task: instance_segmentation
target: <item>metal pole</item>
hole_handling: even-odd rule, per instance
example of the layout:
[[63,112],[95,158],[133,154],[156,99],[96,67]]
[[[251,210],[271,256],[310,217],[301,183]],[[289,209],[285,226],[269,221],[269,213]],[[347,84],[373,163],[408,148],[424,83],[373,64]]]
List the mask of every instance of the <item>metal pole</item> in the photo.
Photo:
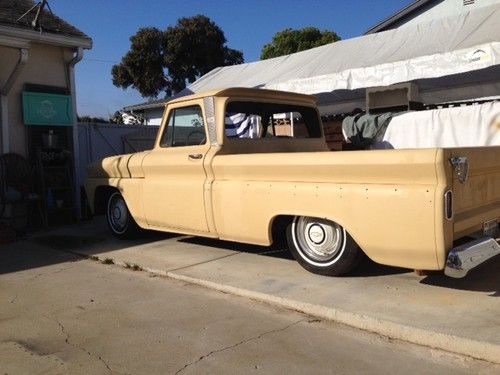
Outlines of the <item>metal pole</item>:
[[83,58],[83,48],[79,47],[76,51],[74,58],[68,64],[69,88],[71,95],[73,111],[73,124],[72,128],[73,142],[73,150],[74,170],[73,170],[75,185],[74,195],[75,199],[75,205],[77,212],[77,222],[81,219],[80,183],[79,178],[79,172],[80,162],[78,133],[77,112],[76,99],[75,76],[74,66]]

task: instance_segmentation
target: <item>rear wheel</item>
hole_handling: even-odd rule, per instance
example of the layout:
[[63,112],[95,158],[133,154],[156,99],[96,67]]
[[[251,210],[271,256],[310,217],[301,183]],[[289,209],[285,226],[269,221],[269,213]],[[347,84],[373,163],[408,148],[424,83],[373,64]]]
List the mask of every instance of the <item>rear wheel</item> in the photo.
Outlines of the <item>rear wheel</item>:
[[343,227],[334,222],[324,219],[300,216],[295,218],[287,229],[287,241],[290,249],[295,259],[306,269],[311,272],[318,274],[336,276],[347,273],[353,269],[359,262],[363,254],[355,242]]
[[106,214],[107,222],[110,229],[114,236],[121,239],[129,239],[137,237],[140,231],[139,227],[131,215],[128,209],[125,201],[122,195],[118,192],[114,192],[108,197]]

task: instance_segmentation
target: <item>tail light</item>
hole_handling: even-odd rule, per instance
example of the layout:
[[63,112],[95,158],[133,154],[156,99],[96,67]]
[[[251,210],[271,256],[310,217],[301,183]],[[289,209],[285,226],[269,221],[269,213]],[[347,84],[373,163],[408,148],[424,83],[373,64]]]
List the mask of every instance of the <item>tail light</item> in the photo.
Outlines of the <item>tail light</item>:
[[445,216],[447,220],[452,220],[453,216],[453,193],[451,190],[447,190],[444,196],[444,201],[445,205],[444,210],[445,208]]

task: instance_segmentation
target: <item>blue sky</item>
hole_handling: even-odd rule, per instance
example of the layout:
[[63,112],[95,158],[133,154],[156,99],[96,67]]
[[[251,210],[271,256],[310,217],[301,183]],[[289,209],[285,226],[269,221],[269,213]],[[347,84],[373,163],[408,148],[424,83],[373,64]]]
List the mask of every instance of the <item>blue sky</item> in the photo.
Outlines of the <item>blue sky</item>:
[[286,28],[300,28],[311,26],[335,31],[344,39],[359,36],[372,26],[407,5],[411,0],[270,0],[146,0],[142,1],[132,0],[50,0],[49,3],[54,13],[77,27],[91,37],[94,43],[93,50],[85,51],[84,58],[76,67],[77,94],[77,108],[79,115],[101,116],[105,118],[127,105],[147,101],[133,89],[123,90],[112,85],[110,70],[113,64],[118,63],[130,46],[129,38],[141,27],[152,26],[162,29],[175,24],[178,18],[201,14],[206,15],[223,29],[229,47],[243,51],[245,62],[258,61],[262,46],[270,42],[275,33]]

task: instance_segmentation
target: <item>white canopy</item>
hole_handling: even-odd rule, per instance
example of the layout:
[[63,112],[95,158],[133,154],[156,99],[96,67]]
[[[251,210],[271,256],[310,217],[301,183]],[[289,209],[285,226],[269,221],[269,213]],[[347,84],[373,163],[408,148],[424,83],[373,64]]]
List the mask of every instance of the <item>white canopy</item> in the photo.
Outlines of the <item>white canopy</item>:
[[365,88],[383,86],[410,81],[417,82],[423,99],[427,103],[500,95],[500,4],[471,10],[458,16],[434,20],[430,22],[405,26],[395,29],[341,41],[294,54],[246,64],[216,68],[199,79],[180,94],[186,94],[228,87],[254,87],[283,90],[318,95],[322,104],[362,101],[364,97]]

